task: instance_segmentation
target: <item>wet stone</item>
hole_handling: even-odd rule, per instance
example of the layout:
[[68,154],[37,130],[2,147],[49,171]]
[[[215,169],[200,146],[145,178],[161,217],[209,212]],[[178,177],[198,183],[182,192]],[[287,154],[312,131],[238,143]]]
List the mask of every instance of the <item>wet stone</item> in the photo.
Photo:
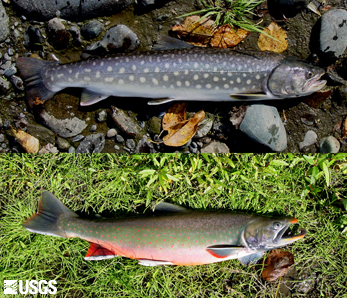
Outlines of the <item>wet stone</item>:
[[29,124],[31,125],[27,125],[27,127],[26,132],[32,136],[38,139],[41,145],[44,145],[50,143],[55,143],[55,136],[53,132],[45,127],[41,125],[35,124]]
[[11,82],[17,90],[22,91],[24,91],[25,90],[23,82],[21,78],[17,76],[13,75],[12,75],[10,79]]
[[39,51],[43,49],[43,47],[44,39],[40,30],[40,29],[34,26],[30,26],[26,28],[24,36],[24,45],[27,49],[35,51]]
[[103,110],[99,112],[96,117],[96,120],[101,123],[106,121],[107,119],[107,114],[106,110]]
[[157,151],[154,148],[154,147],[153,143],[150,142],[147,135],[144,135],[140,141],[138,143],[135,150],[136,153],[154,153]]
[[114,149],[116,150],[120,150],[120,147],[118,145],[114,145]]
[[55,49],[59,50],[64,49],[66,48],[68,44],[70,39],[70,35],[61,21],[61,19],[57,18],[52,18],[48,23],[48,27],[47,25],[48,31],[48,41]]
[[204,137],[208,134],[211,129],[213,125],[213,119],[211,118],[205,118],[200,122],[197,130],[195,136],[194,134],[194,138],[200,138]]
[[86,136],[84,140],[80,143],[76,150],[76,153],[101,153],[105,145],[105,138],[104,134],[100,133],[90,135]]
[[344,52],[346,48],[347,44],[347,11],[343,9],[331,9],[322,15],[321,22],[319,42],[320,51],[324,57],[332,57],[339,58]]
[[108,130],[106,136],[108,137],[106,138],[111,138],[117,135],[117,133],[116,129],[113,128]]
[[90,128],[89,132],[90,131],[91,132],[95,132],[97,129],[97,125],[95,124],[93,124]]
[[0,76],[0,94],[2,93],[6,93],[10,88],[10,83],[6,80]]
[[191,153],[193,153],[194,154],[198,152],[198,148],[189,147],[190,154]]
[[67,150],[71,147],[70,143],[66,140],[62,138],[58,137],[57,136],[56,142],[56,146],[57,144],[58,149],[63,150]]
[[0,1],[0,42],[2,42],[6,39],[10,32],[9,29],[9,19],[5,9],[2,3],[2,1]]
[[213,141],[205,147],[201,149],[201,153],[229,153],[230,151],[227,145],[224,143],[217,141]]
[[75,148],[71,146],[70,148],[69,146],[68,153],[75,153],[76,151],[76,149]]
[[125,145],[126,143],[126,146],[130,149],[134,149],[136,145],[134,140],[132,139],[127,139]]
[[72,41],[73,45],[78,46],[80,46],[82,42],[81,38],[81,34],[80,29],[76,26],[71,26],[69,29],[69,31],[73,39]]
[[84,137],[83,135],[78,135],[74,137],[71,141],[73,142],[77,142],[81,141]]
[[112,106],[112,117],[115,122],[121,130],[125,132],[128,136],[134,137],[140,133],[141,129],[135,120],[130,117],[122,110]]
[[5,69],[4,74],[6,77],[10,77],[15,74],[16,74],[17,70],[15,66],[13,65],[12,64],[9,68]]
[[264,145],[269,147],[271,150],[279,152],[284,150],[287,146],[287,137],[285,129],[282,121],[280,117],[276,108],[271,106],[254,104],[248,107],[244,118],[240,126],[240,130],[250,137],[252,139]]
[[312,130],[308,130],[304,138],[303,142],[300,142],[299,145],[300,150],[301,150],[305,147],[307,147],[312,145],[316,143],[317,139],[317,134]]
[[118,135],[116,136],[116,140],[119,144],[120,143],[124,142],[124,138],[120,135]]
[[327,136],[329,137],[325,137],[320,140],[320,153],[338,153],[340,149],[340,144],[338,140],[335,137],[331,136]]
[[5,138],[3,134],[0,134],[0,143],[4,142],[5,140]]
[[161,130],[161,118],[154,116],[147,121],[148,128],[150,132],[151,133],[156,134],[160,134]]
[[102,23],[98,21],[94,20],[92,20],[85,24],[81,29],[81,35],[87,40],[93,39],[100,35],[104,28]]

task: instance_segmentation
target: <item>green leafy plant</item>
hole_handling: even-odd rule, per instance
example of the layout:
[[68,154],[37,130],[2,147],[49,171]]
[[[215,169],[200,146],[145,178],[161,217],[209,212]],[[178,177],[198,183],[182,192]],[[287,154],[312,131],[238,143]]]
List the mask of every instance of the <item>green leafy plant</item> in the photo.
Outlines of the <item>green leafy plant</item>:
[[199,15],[203,14],[200,20],[207,18],[213,18],[217,26],[228,24],[232,27],[238,27],[250,31],[262,32],[263,28],[256,24],[251,21],[250,16],[254,15],[253,10],[259,5],[265,1],[263,0],[216,0],[212,2],[212,0],[206,0],[209,2],[201,1],[205,8],[201,10],[186,14],[180,17],[186,17],[192,15],[199,14]]

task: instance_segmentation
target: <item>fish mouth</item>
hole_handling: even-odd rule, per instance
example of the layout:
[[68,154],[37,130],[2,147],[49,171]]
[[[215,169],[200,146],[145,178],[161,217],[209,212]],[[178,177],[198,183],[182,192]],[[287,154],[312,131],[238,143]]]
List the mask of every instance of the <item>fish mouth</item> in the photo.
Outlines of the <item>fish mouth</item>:
[[291,218],[285,226],[280,230],[279,231],[273,240],[273,242],[275,245],[275,247],[281,247],[292,243],[296,241],[305,237],[306,233],[305,229],[300,229],[299,234],[292,236],[287,236],[283,237],[284,234],[287,230],[292,224],[295,224],[299,221],[295,218]]
[[320,80],[320,79],[324,74],[326,72],[322,72],[315,75],[315,76],[310,79],[306,81],[303,87],[303,92],[306,93],[311,93],[316,92],[320,90],[326,85],[327,81],[325,80]]

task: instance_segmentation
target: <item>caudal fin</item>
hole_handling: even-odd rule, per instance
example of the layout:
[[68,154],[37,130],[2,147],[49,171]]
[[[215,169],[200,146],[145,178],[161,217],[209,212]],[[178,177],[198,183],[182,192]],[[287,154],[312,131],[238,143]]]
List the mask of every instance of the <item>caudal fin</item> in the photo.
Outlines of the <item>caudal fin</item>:
[[43,191],[41,197],[39,204],[39,212],[35,214],[23,224],[24,228],[31,232],[47,235],[55,236],[60,237],[66,237],[64,230],[60,229],[57,225],[58,219],[62,217],[67,218],[71,218],[78,217],[78,215],[71,211],[52,194],[47,191]]
[[18,57],[16,64],[18,68],[20,75],[24,81],[26,89],[26,93],[29,106],[33,107],[35,100],[45,101],[52,98],[55,93],[48,89],[44,84],[41,73],[42,69],[47,65],[52,64],[57,65],[57,62],[47,61],[39,59],[27,57]]

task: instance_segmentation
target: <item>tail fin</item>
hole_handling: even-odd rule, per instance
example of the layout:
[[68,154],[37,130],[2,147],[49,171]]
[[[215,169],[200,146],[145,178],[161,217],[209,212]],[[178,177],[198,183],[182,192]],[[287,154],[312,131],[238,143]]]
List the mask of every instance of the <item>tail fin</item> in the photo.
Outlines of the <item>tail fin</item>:
[[31,232],[47,235],[55,236],[60,237],[66,237],[64,229],[59,229],[57,225],[58,219],[62,217],[78,217],[78,215],[71,211],[58,200],[54,195],[47,191],[43,191],[41,197],[39,204],[39,212],[35,214],[23,224],[24,228]]
[[33,107],[35,100],[39,99],[45,101],[52,98],[56,92],[53,92],[47,88],[44,84],[41,73],[42,69],[47,65],[51,64],[52,65],[57,65],[57,62],[47,61],[39,59],[27,57],[19,57],[17,60],[17,65],[20,75],[24,81],[26,89],[26,93],[28,102],[30,107]]

